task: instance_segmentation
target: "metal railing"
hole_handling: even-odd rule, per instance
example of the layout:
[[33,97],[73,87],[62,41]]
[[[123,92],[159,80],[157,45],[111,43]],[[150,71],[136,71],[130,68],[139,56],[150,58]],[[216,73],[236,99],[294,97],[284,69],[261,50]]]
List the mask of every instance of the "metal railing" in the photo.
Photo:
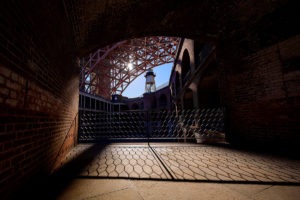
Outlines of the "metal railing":
[[225,110],[222,108],[210,108],[206,109],[180,110],[178,112],[172,111],[137,111],[115,112],[108,112],[80,109],[79,114],[79,136],[78,138],[79,142],[93,142],[109,140],[162,140],[180,140],[185,141],[192,140],[196,140],[202,137],[215,137],[221,133],[224,133],[224,122]]

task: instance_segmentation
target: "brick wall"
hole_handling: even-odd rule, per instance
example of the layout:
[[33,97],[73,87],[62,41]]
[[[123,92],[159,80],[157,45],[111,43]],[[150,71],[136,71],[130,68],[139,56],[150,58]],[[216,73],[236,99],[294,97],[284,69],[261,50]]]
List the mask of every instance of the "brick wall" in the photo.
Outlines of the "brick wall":
[[[40,26],[30,19],[17,3],[13,1],[9,3],[4,3],[0,7],[0,16],[1,20],[0,25],[0,196],[5,199],[11,192],[15,190],[28,180],[41,173],[48,173],[60,165],[61,158],[75,145],[77,138],[78,84],[78,75],[71,58],[61,52],[68,50],[63,46],[67,41],[53,40],[43,34],[47,27]],[[62,39],[65,34],[59,34],[54,31],[59,31],[61,27],[51,27],[55,28],[52,34],[61,35]],[[63,57],[72,62],[66,62],[59,58]],[[36,26],[40,28],[37,32]]]
[[229,121],[229,139],[233,142],[247,144],[259,143],[263,145],[284,144],[289,145],[300,144],[300,119],[299,121],[300,102],[300,35],[298,35],[264,49],[262,49],[242,59],[242,61],[231,65],[226,64],[225,69],[222,73],[220,81],[220,85],[222,93],[222,99],[228,107]]

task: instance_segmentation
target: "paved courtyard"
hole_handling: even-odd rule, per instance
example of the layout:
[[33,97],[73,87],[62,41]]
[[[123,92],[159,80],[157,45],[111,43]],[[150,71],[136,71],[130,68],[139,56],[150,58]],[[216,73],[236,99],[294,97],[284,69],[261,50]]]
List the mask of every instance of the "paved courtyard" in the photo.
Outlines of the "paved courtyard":
[[251,200],[300,200],[300,160],[272,154],[262,153],[233,149],[226,145],[187,144],[181,143],[138,143],[115,143],[106,145],[94,144],[81,144],[76,146],[68,155],[61,168],[46,181],[37,182],[24,189],[24,193],[19,193],[17,199],[29,199],[92,200],[112,200],[116,199],[129,200],[152,200],[165,199],[169,200],[202,199],[211,199],[230,200],[234,199]]
[[[91,144],[82,144],[77,146],[69,155],[67,161],[73,160],[80,163],[88,157],[90,158],[89,162],[78,171],[78,177],[121,178],[167,180],[194,181],[209,182],[234,182],[257,183],[294,184],[300,184],[300,161],[270,155],[253,153],[244,151],[231,149],[223,146],[215,146],[194,144],[172,143],[140,144],[112,144],[104,146],[97,146],[95,147]],[[94,148],[93,152],[87,153],[91,148]]]

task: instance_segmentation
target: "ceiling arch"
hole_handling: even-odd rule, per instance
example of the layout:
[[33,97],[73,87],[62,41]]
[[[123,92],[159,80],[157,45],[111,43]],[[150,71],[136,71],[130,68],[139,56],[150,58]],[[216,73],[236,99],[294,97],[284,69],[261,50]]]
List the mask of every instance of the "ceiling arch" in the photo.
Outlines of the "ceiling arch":
[[[61,42],[65,47],[62,52],[61,57],[70,54],[80,57],[85,57],[89,56],[90,52],[96,52],[100,48],[108,46],[108,49],[119,41],[123,41],[129,38],[136,38],[160,35],[189,38],[202,42],[215,42],[218,46],[218,53],[228,60],[234,60],[240,56],[240,54],[246,55],[250,52],[254,52],[261,47],[273,44],[292,33],[299,33],[299,28],[292,21],[296,18],[299,8],[295,2],[291,0],[247,0],[243,1],[237,0],[220,1],[216,0],[181,0],[177,1],[171,0],[147,0],[143,1],[129,0],[104,0],[100,1],[88,0],[84,1],[78,0],[54,0],[59,7],[62,2],[61,8],[59,11],[64,13],[67,19],[67,23],[63,27],[72,33],[65,38],[68,42],[72,38],[72,44]],[[43,28],[50,31],[44,31],[44,38],[48,37],[47,33],[52,31],[51,27],[46,26],[45,20],[33,18]],[[32,8],[31,12],[39,14],[41,9]],[[105,82],[103,78],[97,77],[103,81],[103,84],[110,85],[109,81]],[[31,0],[31,5],[37,1]],[[27,1],[23,6],[29,5]],[[50,7],[46,3],[45,8]],[[49,21],[53,18],[45,18]]]

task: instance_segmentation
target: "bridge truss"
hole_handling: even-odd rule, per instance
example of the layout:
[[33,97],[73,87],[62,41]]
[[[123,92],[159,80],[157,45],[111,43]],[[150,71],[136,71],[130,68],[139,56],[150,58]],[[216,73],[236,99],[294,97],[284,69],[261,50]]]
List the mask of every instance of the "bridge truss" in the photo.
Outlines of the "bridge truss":
[[87,93],[100,96],[105,98],[110,99],[112,94],[117,94],[121,95],[131,82],[146,71],[147,69],[156,67],[168,63],[174,62],[175,57],[180,40],[181,38],[156,36],[157,37],[146,37],[122,41],[99,49],[95,52],[80,60],[81,69],[80,76],[80,90]]

